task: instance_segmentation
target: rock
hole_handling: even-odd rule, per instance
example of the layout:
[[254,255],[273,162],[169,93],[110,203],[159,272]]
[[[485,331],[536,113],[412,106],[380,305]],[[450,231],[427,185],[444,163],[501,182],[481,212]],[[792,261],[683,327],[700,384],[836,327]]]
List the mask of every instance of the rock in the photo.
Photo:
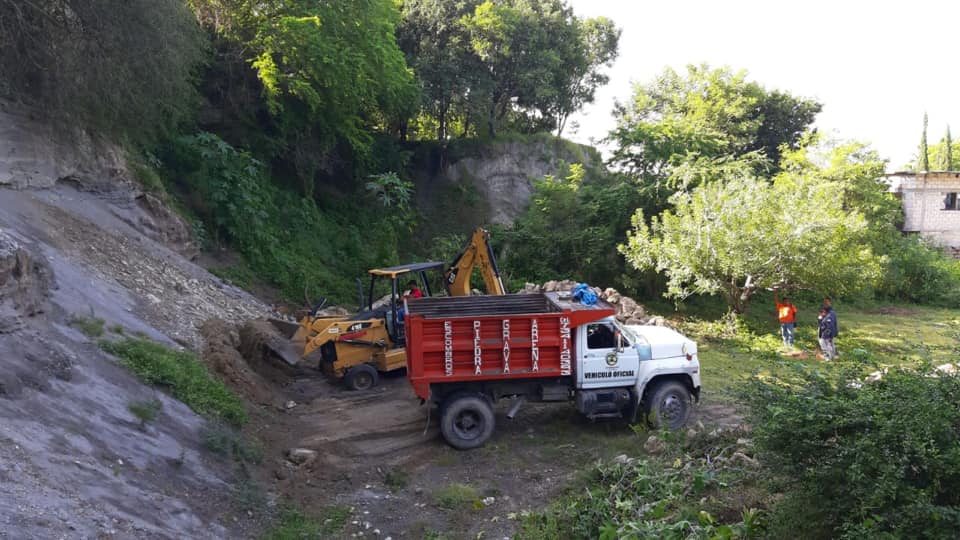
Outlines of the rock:
[[289,475],[288,471],[284,468],[279,468],[274,471],[274,476],[279,480],[283,480],[288,479]]
[[654,435],[650,435],[647,439],[644,444],[644,448],[648,453],[653,455],[662,453],[666,448],[666,443]]
[[694,429],[690,428],[692,429],[688,429],[686,435],[687,439],[691,439],[697,436],[698,432]]
[[630,325],[640,325],[645,324],[643,323],[645,322],[640,319],[633,317],[631,317],[626,319],[625,324]]
[[313,450],[301,448],[295,448],[287,451],[287,456],[288,460],[297,465],[302,465],[310,462],[317,458],[318,453]]
[[738,438],[736,442],[737,446],[752,446],[753,444],[752,439],[746,438]]
[[617,464],[623,465],[631,463],[634,461],[633,458],[628,457],[626,454],[620,454],[613,459],[613,462]]
[[285,402],[284,409],[288,410],[292,409],[297,406],[296,402],[292,400]]
[[484,506],[490,506],[495,503],[495,498],[491,496],[487,497],[486,497],[480,502],[482,502]]
[[623,296],[620,300],[619,312],[624,313],[633,314],[637,310],[638,306],[637,302],[631,298]]
[[955,364],[947,363],[936,367],[935,370],[938,372],[951,375],[957,373],[957,368]]
[[160,297],[159,299],[156,295],[149,293],[145,295],[146,299],[152,303],[153,304],[160,304],[161,302]]
[[542,291],[546,292],[555,292],[559,289],[559,285],[557,281],[550,280],[543,285]]
[[746,455],[743,453],[738,451],[731,456],[731,460],[735,461],[739,461],[743,463],[748,466],[756,468],[760,466],[759,461]]
[[604,290],[600,296],[606,301],[610,303],[617,303],[620,301],[621,297],[620,293],[615,289],[609,287]]

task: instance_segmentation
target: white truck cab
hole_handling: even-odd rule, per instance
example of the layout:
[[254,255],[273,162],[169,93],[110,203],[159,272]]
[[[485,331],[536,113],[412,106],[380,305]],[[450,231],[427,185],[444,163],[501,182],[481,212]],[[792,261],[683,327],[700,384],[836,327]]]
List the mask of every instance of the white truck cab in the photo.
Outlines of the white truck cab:
[[689,416],[692,401],[699,398],[700,382],[700,369],[696,343],[670,328],[658,326],[634,325],[624,326],[611,316],[579,327],[576,341],[578,364],[576,372],[575,389],[576,405],[581,412],[592,419],[622,415],[625,410],[631,410],[633,415],[642,407],[649,423],[657,427],[677,428],[683,425]]

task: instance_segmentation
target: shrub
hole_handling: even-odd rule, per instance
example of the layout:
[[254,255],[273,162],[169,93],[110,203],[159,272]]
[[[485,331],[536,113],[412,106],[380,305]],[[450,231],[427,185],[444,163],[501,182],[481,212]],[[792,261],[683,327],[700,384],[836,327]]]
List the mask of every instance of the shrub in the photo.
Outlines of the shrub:
[[205,429],[202,435],[204,447],[217,454],[227,457],[231,457],[240,464],[250,463],[259,464],[263,458],[263,447],[258,443],[247,440],[242,434],[228,426],[215,423]]
[[242,426],[247,420],[247,413],[240,398],[229,390],[223,383],[210,375],[204,365],[199,362],[193,354],[174,350],[151,341],[135,338],[127,338],[120,341],[101,341],[101,347],[107,352],[115,356],[141,380],[168,390],[171,395],[186,404],[197,413],[221,419],[234,426]]
[[751,407],[757,444],[764,452],[763,459],[771,463],[786,496],[775,509],[773,534],[791,536],[801,526],[809,538],[906,538],[953,538],[960,522],[960,377],[939,375],[927,368],[918,371],[890,370],[878,383],[849,383],[848,374],[800,371],[798,380],[755,381],[744,395]]
[[434,494],[434,503],[440,508],[448,510],[461,510],[479,500],[479,494],[475,487],[464,484],[458,483],[453,483]]
[[885,275],[877,291],[879,296],[899,300],[952,307],[960,304],[960,262],[948,256],[939,249],[930,246],[918,236],[909,236],[897,239],[890,250]]
[[74,314],[69,320],[70,325],[76,328],[88,337],[99,337],[103,335],[105,330],[105,322],[103,319],[92,316],[88,317],[80,315]]
[[162,408],[162,402],[156,399],[151,400],[138,401],[128,404],[128,408],[141,422],[140,427],[144,428],[146,424],[155,420]]

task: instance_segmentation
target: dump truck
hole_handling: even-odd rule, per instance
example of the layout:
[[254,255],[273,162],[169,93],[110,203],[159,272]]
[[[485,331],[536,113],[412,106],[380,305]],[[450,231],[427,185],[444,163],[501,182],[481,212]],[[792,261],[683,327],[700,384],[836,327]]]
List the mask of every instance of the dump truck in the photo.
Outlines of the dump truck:
[[700,400],[700,368],[696,343],[670,328],[654,326],[624,325],[615,320],[615,307],[602,301],[587,306],[563,292],[490,296],[424,298],[406,301],[407,378],[422,402],[439,407],[441,433],[448,444],[460,450],[481,447],[495,432],[494,404],[504,398],[513,400],[505,416],[512,419],[526,402],[572,402],[578,411],[589,418],[623,418],[634,422],[640,416],[653,427],[678,428],[687,423],[694,400]]

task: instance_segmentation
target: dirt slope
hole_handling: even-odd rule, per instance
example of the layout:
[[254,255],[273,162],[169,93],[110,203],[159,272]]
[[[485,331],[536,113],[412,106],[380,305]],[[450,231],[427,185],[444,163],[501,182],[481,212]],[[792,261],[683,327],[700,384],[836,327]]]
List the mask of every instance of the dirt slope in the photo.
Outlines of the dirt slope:
[[[200,441],[205,422],[181,403],[138,382],[67,322],[73,314],[103,318],[108,326],[121,326],[126,333],[138,332],[176,347],[180,343],[199,351],[203,342],[197,326],[211,316],[242,319],[269,313],[269,309],[245,293],[228,286],[156,240],[158,219],[138,202],[139,193],[131,189],[92,194],[61,183],[45,191],[17,191],[0,188],[0,538],[220,538],[248,536],[249,523],[234,520],[231,500],[235,471],[210,456]],[[130,403],[156,398],[163,403],[159,418],[143,429],[128,409]]]

